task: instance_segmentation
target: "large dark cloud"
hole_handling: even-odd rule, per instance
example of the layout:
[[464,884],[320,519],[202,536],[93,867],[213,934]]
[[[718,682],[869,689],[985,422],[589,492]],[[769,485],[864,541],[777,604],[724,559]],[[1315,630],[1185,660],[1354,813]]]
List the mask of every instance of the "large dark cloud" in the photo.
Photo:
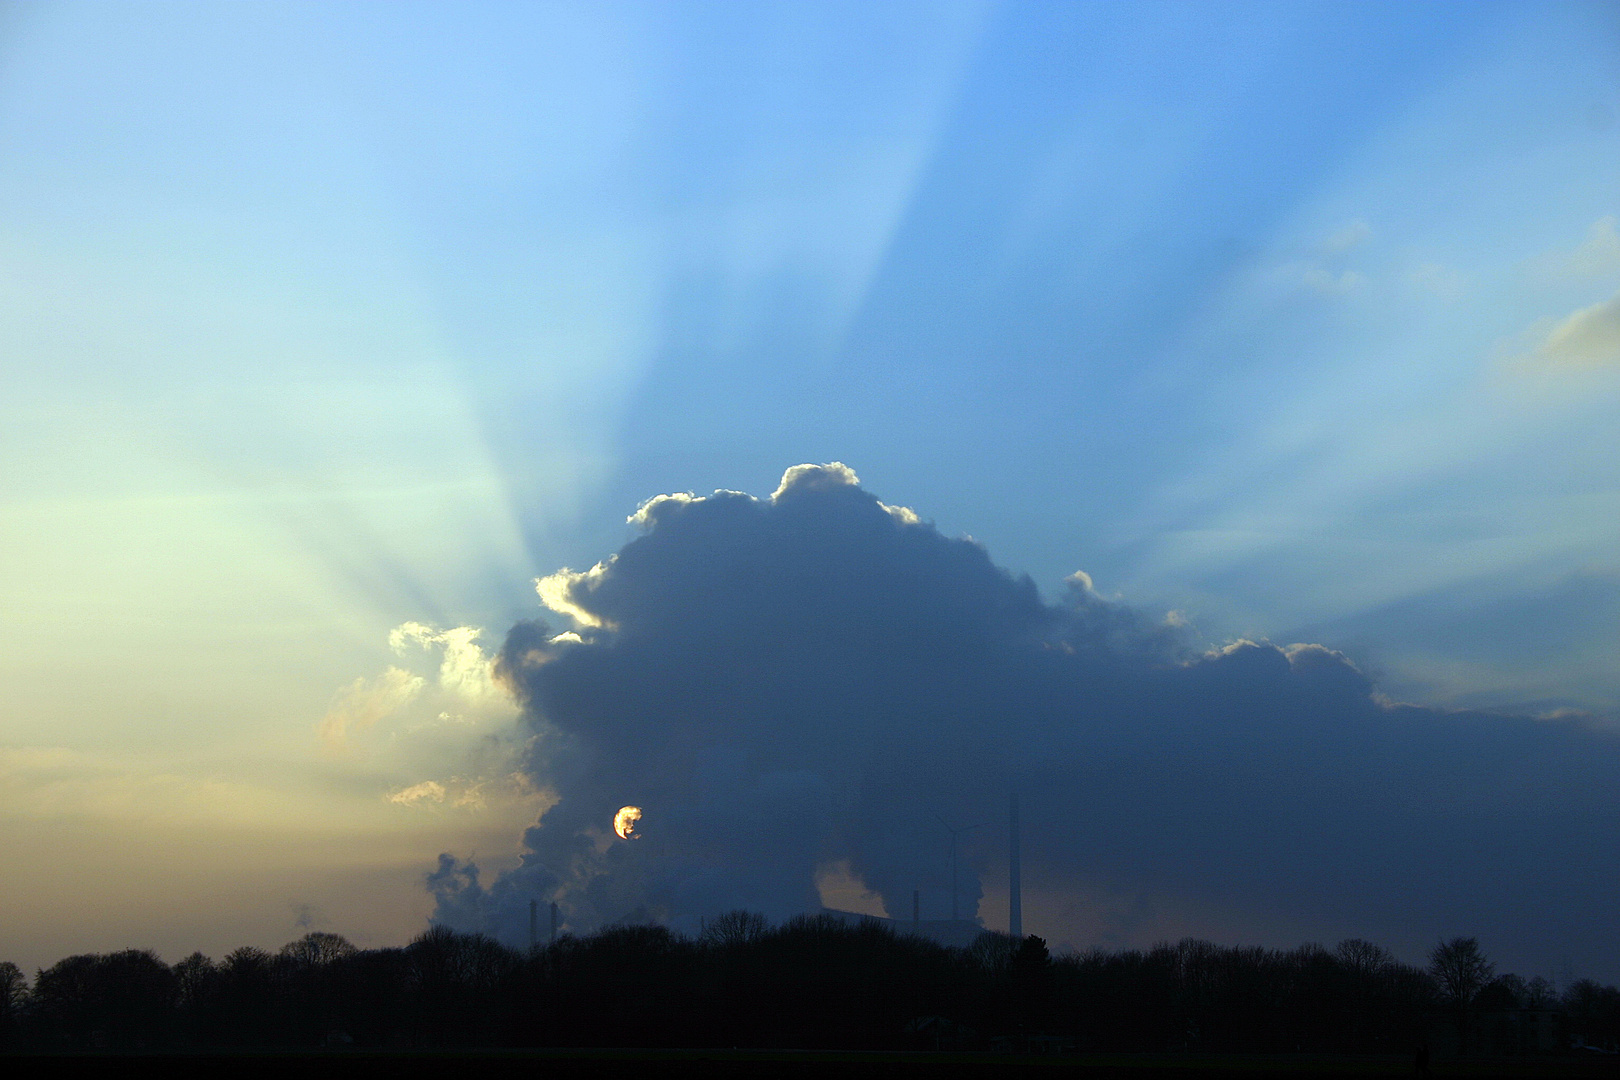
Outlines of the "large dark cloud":
[[[576,635],[529,622],[512,629],[498,667],[540,734],[531,768],[561,799],[526,836],[526,865],[486,890],[449,862],[435,876],[442,921],[514,930],[530,895],[556,896],[576,928],[634,915],[684,922],[742,905],[779,917],[816,905],[816,867],[842,860],[899,915],[919,885],[934,915],[948,907],[947,839],[935,813],[961,824],[1004,819],[1006,792],[1020,791],[1026,824],[1025,865],[1037,927],[1078,945],[1198,930],[1217,936],[1359,933],[1411,951],[1447,933],[1479,934],[1507,962],[1541,972],[1566,962],[1612,977],[1620,970],[1614,927],[1620,851],[1620,745],[1579,722],[1432,711],[1384,702],[1350,661],[1323,646],[1238,643],[1207,653],[1180,630],[1098,597],[1081,574],[1060,603],[1045,603],[1030,580],[999,569],[973,540],[947,538],[906,510],[885,506],[837,465],[794,468],[769,500],[731,492],[655,499],[637,515],[645,533],[591,573],[555,576],[541,592],[577,620]],[[971,913],[984,875],[1006,865],[1001,828],[976,831],[964,843],[963,905]],[[623,843],[608,833],[613,811],[629,802],[646,808],[644,840]]]

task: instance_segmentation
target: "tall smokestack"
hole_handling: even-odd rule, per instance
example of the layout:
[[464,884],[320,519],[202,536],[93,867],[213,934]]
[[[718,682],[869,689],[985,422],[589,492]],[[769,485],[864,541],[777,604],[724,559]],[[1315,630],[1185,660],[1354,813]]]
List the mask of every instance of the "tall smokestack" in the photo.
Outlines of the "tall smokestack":
[[1019,806],[1017,793],[1013,793],[1010,798],[1009,894],[1009,933],[1015,938],[1021,939],[1023,935],[1021,900],[1021,880]]

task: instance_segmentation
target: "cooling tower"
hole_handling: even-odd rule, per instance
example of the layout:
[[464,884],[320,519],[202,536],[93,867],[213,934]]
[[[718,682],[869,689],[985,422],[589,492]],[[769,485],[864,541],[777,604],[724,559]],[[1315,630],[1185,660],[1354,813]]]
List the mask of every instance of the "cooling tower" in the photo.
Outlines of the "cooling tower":
[[1009,893],[1009,934],[1016,938],[1023,938],[1021,899],[1020,833],[1019,818],[1019,806],[1017,793],[1013,793],[1010,797]]

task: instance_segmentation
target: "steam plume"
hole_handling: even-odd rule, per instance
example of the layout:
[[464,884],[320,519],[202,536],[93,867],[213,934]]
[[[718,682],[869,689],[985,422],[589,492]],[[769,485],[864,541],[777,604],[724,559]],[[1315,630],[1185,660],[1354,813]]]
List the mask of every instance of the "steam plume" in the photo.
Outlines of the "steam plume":
[[[1210,653],[1195,648],[1182,619],[1159,622],[1099,596],[1079,573],[1059,603],[1045,603],[1030,580],[999,569],[975,541],[945,537],[907,508],[885,506],[838,463],[792,468],[769,499],[734,492],[656,497],[633,515],[644,534],[588,572],[563,571],[538,583],[546,604],[570,620],[564,632],[537,620],[512,627],[495,668],[538,734],[527,768],[561,798],[525,836],[524,866],[485,888],[473,868],[446,856],[433,876],[440,921],[520,939],[529,897],[556,898],[575,930],[627,917],[685,923],[738,906],[781,917],[817,906],[817,868],[843,863],[897,914],[917,887],[944,906],[945,838],[933,813],[1000,820],[1009,789],[1022,794],[1026,926],[1079,946],[1197,932],[1221,938],[1353,934],[1418,948],[1453,930],[1520,947],[1536,963],[1571,951],[1613,964],[1620,758],[1614,738],[1580,723],[1437,711],[1386,702],[1347,658],[1323,646],[1240,641]],[[981,897],[980,877],[1006,865],[1000,830],[983,830],[962,850],[966,911]],[[614,811],[630,803],[645,810],[637,843],[613,837]]]

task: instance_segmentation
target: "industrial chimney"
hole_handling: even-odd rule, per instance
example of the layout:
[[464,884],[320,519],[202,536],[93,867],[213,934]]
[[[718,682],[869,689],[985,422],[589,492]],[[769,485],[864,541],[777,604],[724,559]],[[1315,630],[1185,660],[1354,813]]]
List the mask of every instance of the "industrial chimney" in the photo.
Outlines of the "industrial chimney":
[[1023,935],[1021,901],[1020,831],[1019,818],[1019,805],[1017,793],[1013,793],[1010,797],[1009,893],[1009,932],[1012,937],[1022,939]]

